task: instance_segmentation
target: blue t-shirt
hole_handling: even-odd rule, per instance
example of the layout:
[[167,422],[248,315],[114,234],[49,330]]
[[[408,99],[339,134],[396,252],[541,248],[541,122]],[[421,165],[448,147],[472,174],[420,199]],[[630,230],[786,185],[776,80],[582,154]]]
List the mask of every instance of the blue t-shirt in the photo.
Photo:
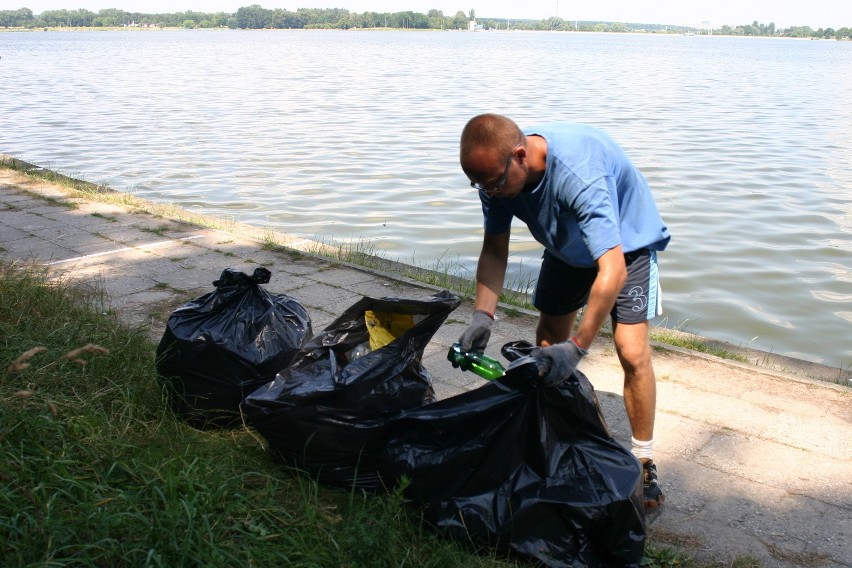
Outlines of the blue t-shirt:
[[601,255],[620,244],[626,253],[645,248],[661,251],[665,249],[671,237],[660,216],[645,178],[631,162],[621,147],[606,134],[590,126],[564,123],[528,130],[524,134],[542,136],[547,143],[546,170],[539,184],[531,190],[523,192],[514,197],[489,197],[480,191],[486,233],[501,234],[510,229],[513,215],[525,222],[534,238],[559,259],[572,266],[591,267]]

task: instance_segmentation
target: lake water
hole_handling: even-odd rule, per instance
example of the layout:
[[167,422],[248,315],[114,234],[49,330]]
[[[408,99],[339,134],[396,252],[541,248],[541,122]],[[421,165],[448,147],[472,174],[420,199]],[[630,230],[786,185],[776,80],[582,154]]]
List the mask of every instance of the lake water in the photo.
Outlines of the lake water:
[[[463,125],[472,115],[488,111],[508,114],[522,126],[553,120],[585,122],[604,129],[621,143],[649,180],[674,240],[660,259],[666,315],[657,324],[834,366],[849,367],[852,359],[852,42],[742,38],[537,32],[199,31],[0,33],[0,152],[147,198],[319,240],[363,242],[395,260],[472,275],[482,236],[479,203],[458,165],[458,138]],[[536,276],[541,250],[521,225],[515,226],[509,281],[526,284]]]

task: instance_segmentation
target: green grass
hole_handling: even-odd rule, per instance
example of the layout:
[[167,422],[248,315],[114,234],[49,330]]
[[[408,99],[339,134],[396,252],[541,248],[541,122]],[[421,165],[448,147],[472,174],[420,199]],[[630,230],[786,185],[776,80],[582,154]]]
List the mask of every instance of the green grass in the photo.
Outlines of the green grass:
[[708,354],[730,360],[746,363],[748,362],[748,358],[741,354],[730,350],[721,343],[712,341],[675,329],[671,329],[659,327],[654,327],[650,333],[650,338],[655,341],[668,345],[685,348],[690,350]]

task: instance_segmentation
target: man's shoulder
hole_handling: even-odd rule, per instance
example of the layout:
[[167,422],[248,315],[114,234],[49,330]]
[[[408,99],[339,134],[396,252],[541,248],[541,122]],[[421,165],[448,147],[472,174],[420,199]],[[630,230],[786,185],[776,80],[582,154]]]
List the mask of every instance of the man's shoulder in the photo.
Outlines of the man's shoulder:
[[563,122],[565,123],[552,123],[525,131],[526,135],[537,135],[542,137],[548,142],[548,146],[554,151],[558,153],[562,151],[573,152],[595,148],[605,149],[613,145],[613,140],[603,131],[593,126],[581,123]]
[[588,124],[576,122],[553,122],[540,124],[524,129],[524,132],[528,135],[551,133],[573,133],[594,135],[603,134],[603,131],[594,126]]

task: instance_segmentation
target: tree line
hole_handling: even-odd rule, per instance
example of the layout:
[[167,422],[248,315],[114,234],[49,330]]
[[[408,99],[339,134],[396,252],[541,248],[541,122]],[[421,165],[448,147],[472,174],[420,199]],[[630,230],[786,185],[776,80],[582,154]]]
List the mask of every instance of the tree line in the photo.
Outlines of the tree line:
[[468,13],[460,11],[451,16],[434,9],[425,14],[409,11],[390,13],[365,12],[356,13],[343,9],[314,9],[302,8],[292,11],[281,9],[267,9],[256,4],[239,8],[235,13],[182,12],[151,14],[113,9],[101,9],[96,13],[85,9],[69,10],[49,10],[36,15],[28,8],[13,10],[0,10],[0,27],[29,29],[65,27],[161,27],[255,29],[349,29],[372,28],[421,29],[467,29],[473,20],[480,29],[495,29],[571,31],[627,32],[720,34],[725,35],[799,37],[849,39],[852,33],[849,27],[813,29],[807,26],[796,26],[780,29],[773,22],[767,25],[756,22],[735,26],[725,25],[714,29],[664,25],[613,22],[573,21],[555,17],[539,20],[514,20],[490,18],[477,19],[473,10]]

